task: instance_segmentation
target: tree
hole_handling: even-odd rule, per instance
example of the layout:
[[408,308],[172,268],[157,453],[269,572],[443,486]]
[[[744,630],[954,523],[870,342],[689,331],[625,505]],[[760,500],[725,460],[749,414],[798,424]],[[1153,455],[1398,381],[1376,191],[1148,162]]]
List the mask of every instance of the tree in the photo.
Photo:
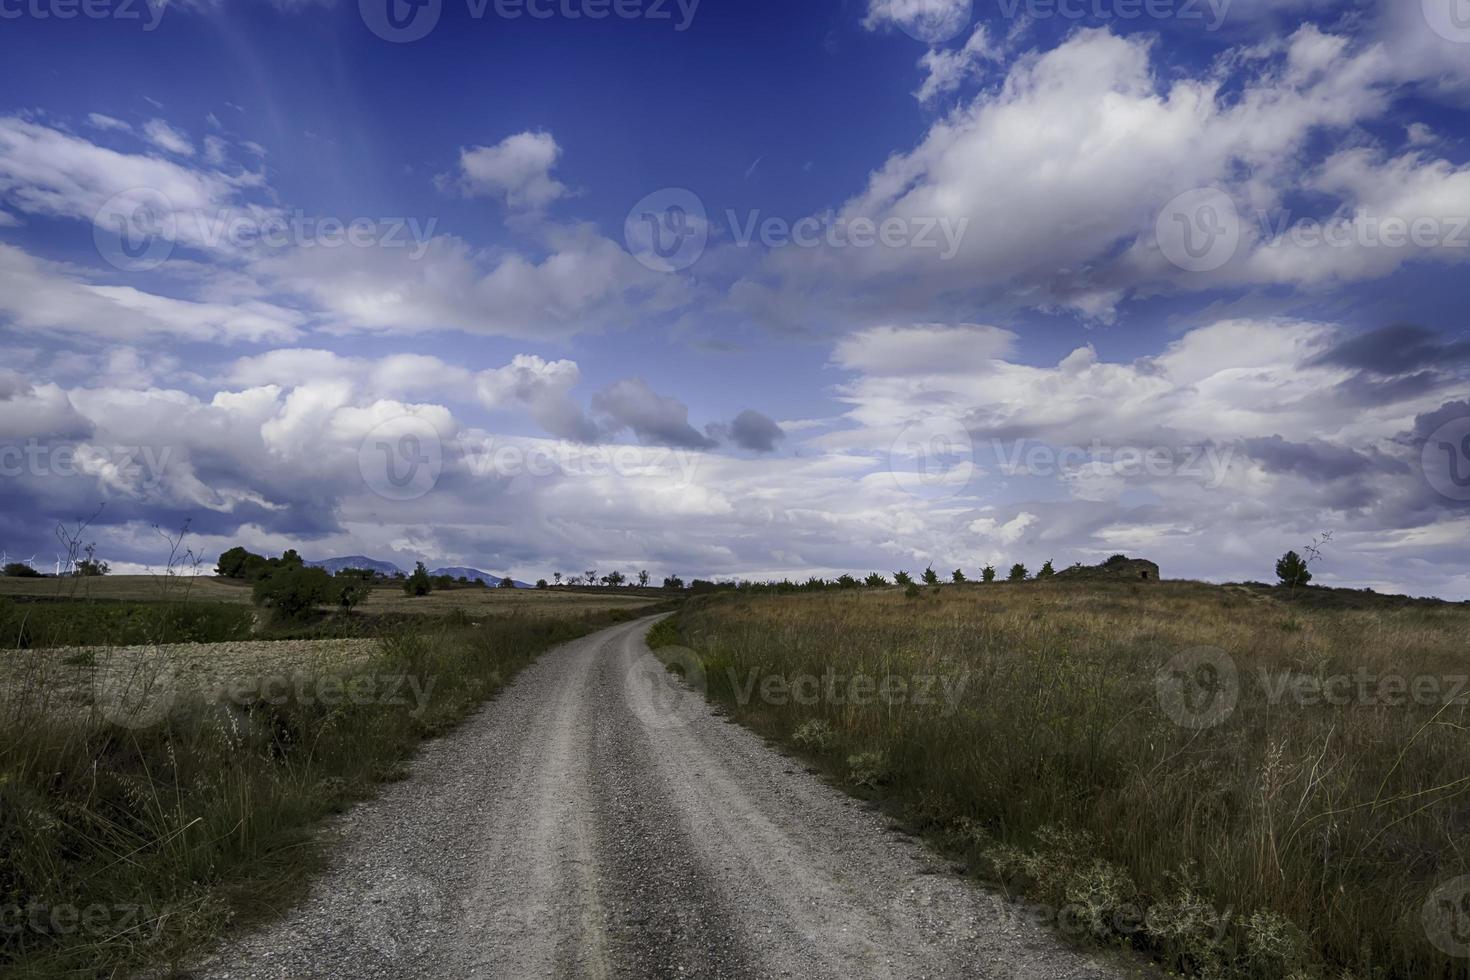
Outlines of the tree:
[[3,570],[5,577],[14,577],[37,578],[43,577],[41,573],[29,565],[21,562],[13,562],[5,565]]
[[589,569],[584,572],[584,582],[589,586],[596,586],[597,582],[598,582],[596,569]]
[[964,584],[967,580],[967,579],[962,569],[957,569],[952,572],[952,580],[954,584]]
[[650,578],[649,572],[645,569],[638,572],[637,577],[638,583],[640,587],[646,587]]
[[433,583],[423,562],[419,560],[415,566],[414,572],[404,580],[403,587],[405,594],[411,597],[421,597],[430,594],[433,588]]
[[561,572],[553,572],[553,578],[554,582],[557,586],[561,585],[563,576]]
[[982,570],[982,581],[986,583],[990,583],[994,582],[997,573],[993,565],[987,565]]
[[1276,572],[1281,584],[1294,588],[1298,586],[1306,586],[1312,579],[1312,575],[1305,560],[1294,551],[1288,551],[1276,564]]
[[323,569],[292,565],[281,565],[256,581],[252,591],[254,602],[259,605],[274,609],[278,616],[287,619],[299,619],[312,611],[316,606],[326,603],[331,596],[332,579]]
[[110,572],[110,563],[89,557],[79,560],[76,564],[74,573],[78,576],[86,577],[105,576]]
[[305,563],[299,554],[293,549],[288,549],[283,554],[280,560],[280,565],[288,567],[303,567]]
[[272,562],[261,555],[253,553],[242,547],[237,546],[221,554],[216,569],[216,575],[232,579],[249,580],[255,579],[266,573]]
[[859,583],[856,578],[849,574],[844,573],[835,581],[840,589],[849,589],[858,587]]
[[370,579],[364,580],[360,574],[361,570],[347,569],[339,572],[333,579],[332,590],[336,596],[337,603],[344,616],[350,615],[353,609],[371,594]]
[[907,586],[913,584],[913,578],[905,571],[899,571],[894,573],[894,577],[895,583],[901,586]]
[[505,589],[512,589],[516,588],[515,582],[511,574],[508,573],[506,576],[501,579],[496,588]]
[[619,571],[614,571],[603,577],[603,583],[611,587],[618,587],[622,585],[626,582],[626,577]]
[[536,587],[539,590],[544,590],[549,588],[549,585],[546,579],[542,578],[537,580]]
[[933,570],[932,566],[926,568],[922,576],[925,585],[934,586],[938,585],[939,581],[937,573]]
[[880,573],[874,572],[865,578],[865,583],[868,587],[873,588],[885,587],[889,584],[886,578]]
[[1052,560],[1048,559],[1043,565],[1037,575],[1037,579],[1052,577],[1055,573]]
[[1024,564],[1016,563],[1011,569],[1007,579],[1012,582],[1021,582],[1026,580],[1029,574],[1027,569]]
[[681,577],[675,576],[669,576],[664,579],[663,586],[666,589],[683,591],[684,587],[684,583]]

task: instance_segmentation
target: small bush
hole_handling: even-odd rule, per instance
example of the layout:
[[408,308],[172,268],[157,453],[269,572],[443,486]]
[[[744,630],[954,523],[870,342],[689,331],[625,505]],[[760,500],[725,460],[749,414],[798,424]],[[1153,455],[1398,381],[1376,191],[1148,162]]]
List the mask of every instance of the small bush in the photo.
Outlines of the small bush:
[[805,721],[793,734],[791,739],[800,747],[815,752],[827,752],[836,744],[837,734],[829,722],[819,719]]
[[296,565],[280,567],[256,582],[253,588],[253,598],[256,604],[273,609],[279,617],[289,620],[301,620],[317,607],[333,600],[331,578],[323,569]]
[[890,770],[887,753],[880,751],[869,751],[848,756],[849,780],[853,785],[863,789],[876,790],[888,781]]

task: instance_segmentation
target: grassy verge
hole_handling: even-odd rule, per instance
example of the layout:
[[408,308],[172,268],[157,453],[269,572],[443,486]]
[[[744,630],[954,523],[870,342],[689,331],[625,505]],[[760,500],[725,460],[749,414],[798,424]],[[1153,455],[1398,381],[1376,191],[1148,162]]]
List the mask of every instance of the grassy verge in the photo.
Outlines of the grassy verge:
[[29,978],[113,976],[151,965],[177,965],[220,932],[279,911],[295,898],[323,855],[315,830],[322,818],[371,793],[375,784],[400,777],[417,744],[454,726],[545,649],[635,615],[626,610],[555,617],[508,616],[471,626],[448,623],[389,636],[371,659],[330,675],[239,678],[215,697],[177,696],[166,669],[128,678],[127,689],[99,686],[96,709],[86,718],[46,709],[46,698],[33,691],[0,691],[0,975]]
[[650,639],[692,647],[705,663],[708,694],[739,720],[803,753],[858,795],[883,800],[944,847],[963,854],[981,876],[1025,897],[1038,917],[1086,941],[1144,949],[1177,972],[1204,977],[1465,980],[1470,967],[1470,707],[1464,644],[1470,613],[1457,607],[1361,610],[1300,608],[1242,592],[1190,584],[1058,585],[946,587],[911,599],[896,591],[698,600]]

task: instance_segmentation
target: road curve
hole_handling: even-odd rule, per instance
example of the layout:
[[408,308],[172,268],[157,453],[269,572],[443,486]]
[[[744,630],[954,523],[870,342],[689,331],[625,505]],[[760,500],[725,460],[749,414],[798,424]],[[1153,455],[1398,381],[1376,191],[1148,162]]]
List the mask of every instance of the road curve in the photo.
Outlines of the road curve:
[[340,819],[341,847],[305,902],[272,927],[222,946],[192,976],[222,980],[245,978],[645,978],[992,978],[1008,980],[1076,980],[1114,976],[950,872],[922,846],[890,829],[884,818],[826,785],[743,729],[714,714],[701,698],[672,680],[643,643],[651,618],[606,630],[550,651],[451,736],[426,744],[407,779]]

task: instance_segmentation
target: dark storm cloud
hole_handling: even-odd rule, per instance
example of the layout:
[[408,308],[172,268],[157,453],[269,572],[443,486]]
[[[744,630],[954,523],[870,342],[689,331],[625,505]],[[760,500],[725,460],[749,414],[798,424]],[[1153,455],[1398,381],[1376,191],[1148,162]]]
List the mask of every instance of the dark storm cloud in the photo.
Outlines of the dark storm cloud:
[[1291,474],[1315,481],[1328,481],[1363,475],[1376,468],[1375,460],[1360,451],[1315,440],[1308,443],[1294,443],[1277,436],[1245,440],[1244,446],[1248,454],[1270,472]]
[[1400,375],[1427,369],[1440,369],[1470,361],[1470,341],[1442,342],[1440,334],[1426,328],[1409,325],[1396,325],[1360,334],[1336,346],[1309,362],[1309,366],[1329,365],[1352,368],[1380,376]]
[[739,448],[754,452],[767,453],[775,451],[777,442],[785,438],[785,433],[776,422],[758,411],[747,409],[739,414],[729,423],[721,423],[707,427],[707,433],[714,440],[732,442]]
[[602,419],[604,429],[610,436],[630,429],[643,444],[695,449],[710,449],[715,447],[715,441],[701,434],[688,423],[688,407],[676,399],[657,394],[642,379],[624,379],[594,394],[591,402],[593,411]]

